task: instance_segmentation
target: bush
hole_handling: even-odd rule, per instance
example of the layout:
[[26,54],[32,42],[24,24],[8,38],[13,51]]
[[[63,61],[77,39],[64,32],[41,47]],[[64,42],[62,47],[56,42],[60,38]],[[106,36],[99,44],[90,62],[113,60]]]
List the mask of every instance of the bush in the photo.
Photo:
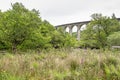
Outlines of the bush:
[[115,32],[107,37],[107,39],[108,45],[112,46],[116,45],[114,46],[120,46],[120,30],[119,32]]

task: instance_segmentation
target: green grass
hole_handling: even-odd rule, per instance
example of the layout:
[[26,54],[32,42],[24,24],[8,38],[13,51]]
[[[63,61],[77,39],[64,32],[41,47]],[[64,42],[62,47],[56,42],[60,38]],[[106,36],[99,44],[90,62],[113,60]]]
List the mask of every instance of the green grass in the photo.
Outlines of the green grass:
[[27,51],[26,53],[24,52],[18,52],[18,54],[9,54],[11,53],[0,54],[0,80],[120,80],[120,52],[118,51],[110,51],[92,50],[70,49],[60,49],[58,50],[53,50],[37,52],[38,51]]

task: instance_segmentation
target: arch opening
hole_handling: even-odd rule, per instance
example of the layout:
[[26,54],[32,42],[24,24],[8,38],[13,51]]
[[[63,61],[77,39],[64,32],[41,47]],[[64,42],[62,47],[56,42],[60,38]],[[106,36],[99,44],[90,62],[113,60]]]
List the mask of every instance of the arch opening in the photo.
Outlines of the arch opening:
[[87,24],[85,24],[81,26],[80,31],[86,30]]

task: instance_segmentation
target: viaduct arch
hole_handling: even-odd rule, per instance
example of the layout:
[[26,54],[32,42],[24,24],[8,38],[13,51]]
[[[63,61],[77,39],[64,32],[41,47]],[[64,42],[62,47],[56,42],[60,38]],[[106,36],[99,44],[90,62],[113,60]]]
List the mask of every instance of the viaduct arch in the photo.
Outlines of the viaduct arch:
[[[64,31],[65,31],[68,26],[69,30],[69,33],[72,37],[72,30],[74,26],[77,26],[77,40],[80,40],[80,30],[83,25],[87,25],[90,21],[83,21],[81,22],[69,23],[55,26],[56,29],[60,27],[62,27]],[[116,19],[120,21],[120,18],[118,18]]]

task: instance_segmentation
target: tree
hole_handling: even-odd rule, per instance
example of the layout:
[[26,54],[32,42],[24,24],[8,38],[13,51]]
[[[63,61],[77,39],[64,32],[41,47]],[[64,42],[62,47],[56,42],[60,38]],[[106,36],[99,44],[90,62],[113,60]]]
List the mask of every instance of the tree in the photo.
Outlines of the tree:
[[53,47],[58,48],[67,47],[65,48],[71,47],[75,47],[77,42],[76,40],[77,39],[73,37],[69,34],[64,32],[63,28],[59,28],[53,32],[52,35],[51,43]]
[[115,32],[107,37],[107,41],[109,46],[120,46],[120,31],[116,32]]
[[2,14],[4,14],[2,20],[1,24],[3,24],[0,27],[0,31],[3,36],[2,37],[4,41],[9,43],[11,45],[13,52],[15,52],[17,48],[17,46],[21,44],[31,36],[29,35],[32,35],[34,31],[34,30],[38,28],[41,22],[41,20],[36,12],[32,11],[30,11],[24,7],[21,3],[16,3],[12,5],[12,9],[7,11]]
[[81,41],[82,42],[84,46],[98,47],[101,48],[99,47],[105,48],[103,47],[107,46],[107,37],[114,32],[119,31],[120,30],[120,26],[119,22],[115,19],[111,19],[110,17],[102,16],[102,14],[94,14],[93,13],[91,22],[87,25],[87,29],[82,32],[82,36]]
[[4,44],[8,46],[9,50],[11,48],[13,52],[14,53],[15,53],[17,49],[38,49],[36,48],[44,49],[53,47],[57,46],[62,47],[74,46],[75,42],[72,41],[77,41],[68,34],[64,34],[63,31],[59,30],[55,30],[55,26],[54,28],[53,25],[52,25],[47,21],[46,20],[42,21],[39,14],[39,11],[35,10],[36,9],[29,10],[24,7],[21,3],[14,3],[16,4],[12,4],[12,9],[6,10],[8,11],[2,12],[0,11],[0,39],[0,44],[4,45]]
[[[2,31],[0,29],[0,49],[6,49],[10,46],[7,46],[7,45],[4,41],[2,37],[5,37],[2,35]],[[0,27],[2,26],[1,22],[2,24],[3,13],[3,11],[2,13],[0,9]]]
[[114,13],[112,15],[112,19],[116,19],[116,17]]

